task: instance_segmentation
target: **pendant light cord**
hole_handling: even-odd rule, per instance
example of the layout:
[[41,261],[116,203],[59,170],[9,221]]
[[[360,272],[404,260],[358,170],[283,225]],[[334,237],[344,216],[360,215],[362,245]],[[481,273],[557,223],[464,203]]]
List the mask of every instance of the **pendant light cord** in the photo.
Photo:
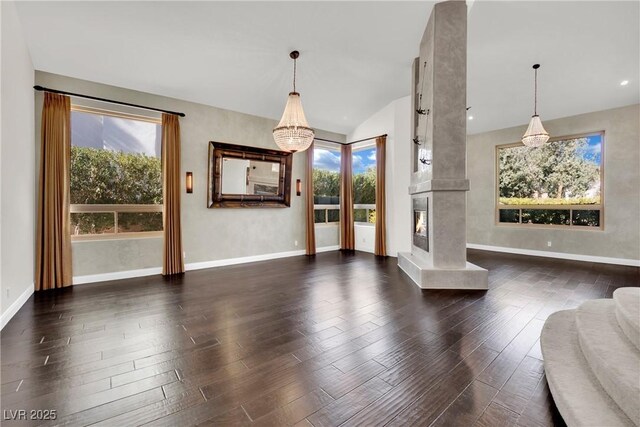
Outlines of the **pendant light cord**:
[[534,70],[534,114],[535,115],[537,115],[537,74],[538,70],[536,67]]
[[295,94],[296,90],[296,68],[297,60],[298,59],[294,58],[294,66],[293,71],[294,69],[293,76],[293,91]]

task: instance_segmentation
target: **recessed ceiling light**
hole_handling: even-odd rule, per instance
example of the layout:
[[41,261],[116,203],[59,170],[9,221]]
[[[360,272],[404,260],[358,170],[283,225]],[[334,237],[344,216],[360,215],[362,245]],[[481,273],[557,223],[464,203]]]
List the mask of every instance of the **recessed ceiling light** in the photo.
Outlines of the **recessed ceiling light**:
[[623,86],[624,86],[628,85],[629,81],[628,80],[625,80],[621,81],[620,85]]
[[469,116],[468,118],[469,120],[473,120],[475,118],[473,116]]

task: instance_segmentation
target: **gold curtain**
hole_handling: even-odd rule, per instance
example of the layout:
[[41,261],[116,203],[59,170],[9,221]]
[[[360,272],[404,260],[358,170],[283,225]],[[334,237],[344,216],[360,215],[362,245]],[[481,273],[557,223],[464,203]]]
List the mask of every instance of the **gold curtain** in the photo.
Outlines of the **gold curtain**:
[[375,247],[374,254],[380,256],[386,256],[386,205],[385,200],[386,196],[385,185],[386,149],[386,136],[376,138],[376,211],[375,234]]
[[70,218],[70,166],[71,158],[70,99],[66,96],[45,92],[41,126],[41,152],[37,220],[35,289],[39,291],[64,287],[72,285],[71,241]]
[[315,232],[314,209],[314,198],[313,175],[314,151],[314,145],[313,142],[306,152],[306,175],[305,179],[306,205],[306,255],[313,255],[316,253]]
[[341,154],[341,169],[340,192],[340,225],[341,249],[351,250],[355,249],[354,215],[353,198],[352,158],[352,149],[350,145],[342,145]]
[[162,114],[162,158],[163,180],[163,201],[164,205],[163,220],[164,235],[163,250],[163,275],[179,274],[185,271],[184,267],[181,232],[181,205],[180,201],[181,195],[180,127],[178,116],[171,114]]

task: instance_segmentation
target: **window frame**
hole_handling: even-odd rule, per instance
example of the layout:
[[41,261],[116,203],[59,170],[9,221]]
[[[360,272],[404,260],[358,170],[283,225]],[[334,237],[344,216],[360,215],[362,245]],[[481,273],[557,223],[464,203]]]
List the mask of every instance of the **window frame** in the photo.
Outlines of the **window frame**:
[[[150,238],[156,238],[164,236],[164,230],[156,231],[128,232],[118,232],[118,213],[141,213],[162,212],[164,215],[164,203],[160,204],[70,204],[70,213],[112,213],[114,216],[114,232],[101,234],[84,234],[76,235],[71,231],[71,242],[81,241],[112,240]],[[140,115],[75,104],[71,104],[71,112],[77,111],[78,112],[112,117],[147,122],[162,125],[161,118]],[[71,143],[73,147],[73,140]]]
[[[495,179],[494,186],[494,221],[496,226],[500,227],[544,229],[566,229],[588,231],[604,231],[605,215],[604,173],[605,165],[605,130],[598,130],[550,138],[547,143],[569,140],[598,135],[601,135],[600,186],[600,203],[592,205],[543,205],[539,204],[525,205],[504,205],[500,204],[500,199],[499,176],[500,172],[499,165],[499,157],[500,149],[524,146],[523,142],[495,145],[494,162],[494,175]],[[569,210],[569,225],[557,224],[544,224],[522,223],[522,210]],[[599,227],[593,227],[574,225],[572,219],[574,210],[597,210],[600,212],[599,219]],[[500,222],[500,210],[520,210],[519,223],[510,223]]]
[[[353,156],[356,152],[366,150],[372,148],[376,149],[376,156],[377,154],[377,148],[375,140],[371,140],[360,143],[354,144],[352,147],[352,165],[353,163]],[[363,209],[366,210],[366,216],[368,219],[370,210],[376,210],[376,204],[355,204],[355,202],[353,206],[354,212],[357,208],[359,210]],[[375,223],[372,223],[368,221],[356,221],[354,217],[354,225],[362,226],[375,227]],[[355,172],[351,174],[355,177]],[[377,163],[376,166],[377,169]],[[355,193],[354,196],[355,199]]]
[[[335,205],[331,204],[314,204],[314,215],[317,210],[321,211],[324,210],[325,212],[325,222],[314,222],[314,226],[327,227],[336,227],[340,225],[340,220],[336,221],[328,221],[329,210],[336,210],[340,211],[340,204]],[[313,149],[319,148],[337,152],[342,156],[342,144],[333,143],[327,142],[320,142],[316,140],[314,143]],[[314,171],[316,169],[315,164],[313,167]],[[314,154],[314,163],[315,161],[315,152]],[[340,171],[337,172],[340,174]],[[315,192],[314,195],[315,198]]]

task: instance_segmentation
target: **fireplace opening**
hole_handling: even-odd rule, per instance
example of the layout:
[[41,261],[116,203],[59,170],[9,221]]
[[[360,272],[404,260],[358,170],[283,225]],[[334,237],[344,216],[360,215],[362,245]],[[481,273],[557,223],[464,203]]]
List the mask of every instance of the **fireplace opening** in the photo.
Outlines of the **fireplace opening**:
[[414,211],[414,226],[415,224],[414,233],[419,236],[427,237],[427,212],[423,210],[424,211]]
[[428,198],[413,198],[413,245],[428,252],[429,250],[429,232],[428,209]]

